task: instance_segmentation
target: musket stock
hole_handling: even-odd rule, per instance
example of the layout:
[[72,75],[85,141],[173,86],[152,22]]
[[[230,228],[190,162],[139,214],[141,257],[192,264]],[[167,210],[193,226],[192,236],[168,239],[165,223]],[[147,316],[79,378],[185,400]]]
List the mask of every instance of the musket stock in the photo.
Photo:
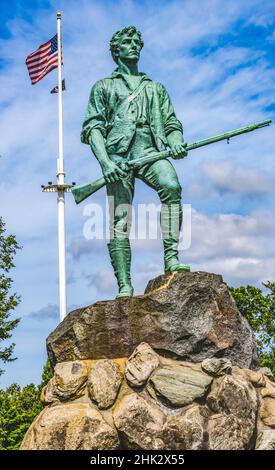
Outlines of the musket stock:
[[81,185],[75,186],[71,188],[71,191],[74,197],[76,204],[78,204],[94,193],[101,188],[105,186],[106,182],[105,178],[104,176],[100,178]]
[[[225,133],[221,134],[202,140],[185,145],[186,150],[189,151],[224,140],[230,141],[229,139],[241,134],[248,133],[261,128],[269,126],[272,122],[271,120],[266,120]],[[100,178],[84,184],[72,187],[71,191],[74,197],[76,204],[78,204],[101,188],[107,183],[104,176]],[[125,162],[124,164],[133,169],[139,168],[149,163],[172,156],[171,150],[166,150],[166,151],[150,154],[144,157]]]

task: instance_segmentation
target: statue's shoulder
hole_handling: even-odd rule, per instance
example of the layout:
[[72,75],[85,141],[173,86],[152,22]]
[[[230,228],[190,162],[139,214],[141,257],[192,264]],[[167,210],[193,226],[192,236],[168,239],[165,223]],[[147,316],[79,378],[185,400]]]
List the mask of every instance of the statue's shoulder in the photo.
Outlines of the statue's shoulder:
[[152,79],[150,83],[151,85],[151,86],[157,94],[161,97],[162,97],[167,94],[167,91],[165,87],[161,82],[153,80]]
[[97,91],[98,91],[105,88],[106,84],[106,80],[108,79],[104,78],[102,79],[101,79],[95,82],[91,87],[92,90]]
[[104,92],[109,90],[113,88],[115,83],[113,76],[109,76],[101,79],[94,83],[93,87],[91,88],[94,89],[96,91],[100,91]]
[[161,92],[166,91],[166,89],[164,85],[160,82],[152,79],[150,79],[150,85],[158,91]]
[[163,92],[164,90],[166,93],[166,89],[164,85],[160,82],[156,81],[156,83],[155,81],[157,89]]
[[96,98],[97,96],[100,100],[102,98],[100,97],[105,97],[109,89],[111,80],[109,79],[111,78],[104,78],[97,81],[93,84],[92,85],[90,89],[90,99]]

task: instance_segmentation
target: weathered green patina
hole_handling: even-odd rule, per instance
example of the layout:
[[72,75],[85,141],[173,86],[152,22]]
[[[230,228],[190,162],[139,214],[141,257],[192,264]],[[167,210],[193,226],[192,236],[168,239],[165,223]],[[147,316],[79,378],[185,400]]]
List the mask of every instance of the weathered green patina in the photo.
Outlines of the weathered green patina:
[[[117,69],[110,77],[99,81],[92,88],[86,116],[83,126],[81,137],[82,143],[91,144],[91,131],[94,129],[99,129],[106,140],[105,145],[107,151],[109,155],[118,154],[128,157],[127,153],[137,128],[140,128],[145,125],[149,125],[154,141],[155,148],[160,151],[165,149],[168,145],[167,136],[173,131],[179,131],[182,135],[182,125],[176,117],[168,94],[164,87],[160,83],[152,81],[146,74],[141,73],[137,76],[119,72]],[[131,103],[127,99],[130,93],[143,83],[146,85]]]
[[[197,149],[204,146],[213,144],[220,141],[227,140],[228,144],[231,138],[269,126],[273,122],[270,120],[265,120],[253,124],[214,136],[188,144],[185,144],[186,151]],[[104,176],[102,177],[77,186],[74,185],[71,189],[71,193],[73,194],[76,204],[80,203],[107,184]],[[124,161],[126,160],[121,160],[121,166],[128,170],[141,168],[141,167],[159,160],[171,157],[171,150],[165,150],[165,151],[149,154],[144,157],[139,157],[136,159]]]
[[117,298],[133,295],[130,272],[131,258],[131,250],[129,240],[129,234],[131,226],[131,212],[135,178],[140,179],[157,191],[162,204],[161,211],[161,226],[164,249],[164,267],[165,273],[177,271],[190,271],[189,266],[178,262],[178,248],[179,234],[182,223],[181,188],[174,167],[168,159],[171,155],[174,159],[186,157],[188,151],[223,140],[252,131],[269,125],[271,121],[267,120],[190,144],[184,143],[182,125],[176,116],[169,96],[163,85],[150,79],[145,73],[139,73],[137,64],[143,44],[140,32],[135,27],[130,26],[116,32],[111,39],[110,46],[112,57],[118,66],[111,76],[97,82],[92,88],[80,141],[90,145],[102,168],[103,178],[72,188],[72,192],[77,204],[106,184],[110,208],[110,240],[108,247],[113,267],[118,281],[119,291]]
[[133,290],[130,273],[131,251],[129,240],[129,233],[131,225],[131,209],[125,211],[125,204],[131,207],[134,191],[135,178],[139,178],[157,191],[162,204],[161,213],[161,222],[164,250],[164,272],[189,271],[189,266],[178,262],[178,241],[182,222],[181,189],[174,167],[169,160],[156,161],[136,170],[123,169],[121,162],[139,158],[152,152],[162,151],[170,147],[173,158],[184,158],[187,154],[184,145],[182,126],[176,116],[169,96],[163,85],[150,79],[147,75],[138,71],[138,62],[143,44],[141,35],[132,25],[115,33],[111,40],[110,47],[113,58],[118,66],[111,76],[97,82],[92,88],[81,137],[82,142],[89,144],[100,164],[107,184],[107,194],[113,198],[115,216],[110,218],[110,240],[108,248],[119,288],[118,298],[133,295]]

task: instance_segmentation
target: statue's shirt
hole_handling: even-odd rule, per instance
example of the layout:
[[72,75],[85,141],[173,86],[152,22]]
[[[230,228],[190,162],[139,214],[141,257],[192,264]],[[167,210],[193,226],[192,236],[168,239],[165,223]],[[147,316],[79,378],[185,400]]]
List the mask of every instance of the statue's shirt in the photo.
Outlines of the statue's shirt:
[[132,93],[133,89],[130,76],[114,71],[110,77],[96,82],[91,91],[90,97],[81,135],[81,142],[89,144],[90,142],[91,129],[99,129],[105,139],[105,143],[108,154],[126,154],[137,128],[143,125],[149,125],[151,130],[156,149],[160,151],[164,150],[168,145],[167,137],[169,133],[175,130],[182,132],[182,126],[180,122],[176,117],[169,95],[163,85],[150,79],[146,74],[140,72],[140,83],[146,81],[146,85],[138,95],[127,105],[121,107],[121,103]]

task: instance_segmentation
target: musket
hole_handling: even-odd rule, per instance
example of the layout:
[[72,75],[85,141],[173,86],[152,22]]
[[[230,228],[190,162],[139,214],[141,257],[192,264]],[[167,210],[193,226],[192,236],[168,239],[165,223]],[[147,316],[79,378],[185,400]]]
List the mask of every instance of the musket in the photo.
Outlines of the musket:
[[[228,132],[211,137],[210,138],[194,142],[190,144],[185,144],[186,151],[192,150],[224,140],[227,140],[228,144],[230,139],[238,135],[254,131],[254,130],[269,126],[273,122],[270,120],[266,120],[253,124]],[[104,176],[100,178],[81,185],[72,187],[71,191],[74,197],[76,204],[78,204],[104,186],[107,183]],[[137,169],[149,163],[152,163],[158,160],[165,159],[172,156],[171,150],[166,150],[162,152],[152,153],[144,157],[124,162],[122,166],[124,170],[131,169]]]

